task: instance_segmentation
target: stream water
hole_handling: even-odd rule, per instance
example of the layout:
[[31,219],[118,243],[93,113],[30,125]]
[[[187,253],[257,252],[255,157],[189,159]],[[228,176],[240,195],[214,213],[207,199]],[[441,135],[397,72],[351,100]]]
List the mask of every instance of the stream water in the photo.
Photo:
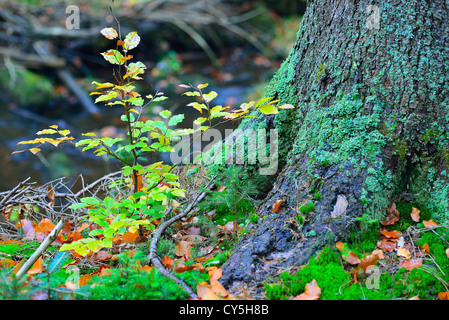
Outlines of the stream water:
[[[96,158],[91,151],[83,152],[72,146],[42,148],[42,152],[36,155],[26,152],[11,155],[12,152],[23,148],[16,144],[20,141],[34,139],[36,132],[45,128],[52,124],[59,124],[61,128],[66,128],[72,130],[72,135],[78,140],[82,138],[81,133],[95,131],[114,135],[120,133],[120,109],[100,106],[102,114],[100,119],[96,119],[84,112],[80,106],[71,109],[77,112],[70,111],[54,113],[48,110],[41,111],[30,116],[25,112],[18,113],[11,106],[3,105],[0,109],[0,191],[9,190],[26,178],[31,177],[31,181],[41,184],[60,177],[66,177],[69,186],[78,180],[81,173],[85,182],[91,182],[108,173],[119,169],[119,164],[106,158]],[[265,82],[270,79],[277,66],[253,63],[255,58],[247,57],[243,59],[236,59],[225,69],[226,80],[208,88],[217,91],[219,95],[213,102],[217,104],[238,106],[245,101],[246,95],[252,91],[255,85]],[[163,108],[173,109],[174,114],[183,113],[187,116],[182,125],[187,127],[192,126],[194,118],[198,116],[197,111],[184,105],[190,101],[178,93],[162,90],[169,99],[164,102],[163,106],[156,106],[156,110]],[[209,63],[206,57],[191,63],[194,67],[188,76],[192,80],[192,75],[201,74],[202,82],[207,82],[208,75],[211,83],[217,83],[205,70]],[[167,84],[166,83],[152,83],[151,86],[157,89]],[[182,78],[178,77],[176,85],[171,87],[176,88],[178,83],[182,83]],[[221,131],[228,127],[220,126]],[[71,110],[66,107],[61,110]]]

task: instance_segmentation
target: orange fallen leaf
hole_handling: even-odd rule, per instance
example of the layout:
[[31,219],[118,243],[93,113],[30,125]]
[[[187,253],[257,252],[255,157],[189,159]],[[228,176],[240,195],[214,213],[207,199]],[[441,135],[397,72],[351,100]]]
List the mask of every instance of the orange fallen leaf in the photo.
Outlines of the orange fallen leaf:
[[219,192],[224,192],[222,191],[226,190],[226,186],[223,185],[217,188],[218,193]]
[[17,262],[13,260],[6,258],[2,258],[4,259],[0,259],[0,269],[1,267],[8,268],[9,268],[17,264]]
[[437,222],[436,224],[433,220],[429,220],[427,221],[423,221],[424,226],[427,228],[432,228],[437,226]]
[[92,280],[92,278],[90,274],[84,274],[86,275],[82,275],[79,280],[78,284],[80,287],[83,286],[88,285]]
[[197,296],[202,300],[219,300],[219,298],[212,290],[207,282],[201,282],[197,284]]
[[380,232],[385,238],[390,239],[398,239],[400,237],[401,233],[399,231],[395,230],[390,231],[384,230],[380,231]]
[[182,240],[178,242],[175,247],[175,255],[181,257],[187,254],[190,254],[191,247],[191,243],[186,241],[182,241]]
[[316,300],[320,297],[321,293],[321,290],[318,285],[315,279],[314,278],[311,282],[306,284],[305,288],[305,292],[295,297],[293,300]]
[[419,222],[420,218],[420,210],[414,207],[412,209],[411,216],[412,220],[416,222]]
[[369,267],[374,266],[377,262],[379,258],[380,257],[376,254],[373,253],[369,255],[362,258],[360,263],[356,268],[354,271],[354,283],[357,283],[357,273],[359,269],[363,269],[364,272],[366,272]]
[[426,242],[421,248],[422,249],[421,251],[425,254],[426,254],[430,253],[430,249],[428,244]]
[[447,248],[445,252],[446,252],[446,255],[449,259],[449,248]]
[[404,267],[405,268],[409,271],[413,269],[421,266],[422,264],[422,259],[420,258],[418,259],[412,259],[404,261],[400,263],[400,267]]
[[352,265],[355,265],[360,263],[361,261],[356,254],[352,251],[350,251],[348,255],[343,256],[343,257],[346,261]]
[[52,223],[50,219],[46,218],[43,218],[35,228],[35,232],[36,238],[39,242],[42,242],[51,232],[55,227],[55,224]]
[[404,258],[409,259],[411,258],[411,254],[410,254],[409,250],[408,250],[404,248],[399,248],[397,254],[399,256],[406,257]]
[[399,222],[399,218],[393,215],[388,217],[387,217],[385,221],[381,221],[379,222],[380,224],[385,226],[390,225],[394,225],[398,220]]
[[449,291],[445,291],[447,292],[442,292],[438,293],[438,299],[441,300],[449,300]]
[[381,260],[385,258],[383,251],[384,250],[378,249],[374,249],[376,250],[373,250],[372,254],[376,254]]
[[409,300],[420,300],[418,295],[415,296],[408,299]]
[[346,249],[345,244],[341,242],[337,242],[336,245],[336,246],[339,250],[343,252],[347,250]]
[[400,218],[400,214],[396,207],[396,204],[393,202],[387,210],[387,214],[389,215],[393,215],[397,217],[398,218]]
[[277,199],[273,205],[272,209],[272,213],[276,213],[279,209],[281,205],[284,201],[284,199],[279,199],[278,201]]
[[125,241],[129,243],[131,243],[135,241],[139,236],[139,234],[137,230],[134,232],[128,231],[123,234],[122,236]]
[[43,260],[41,255],[36,262],[33,265],[27,272],[29,274],[35,274],[42,273],[43,271]]
[[53,208],[55,203],[55,189],[50,185],[48,185],[47,188],[47,192],[46,196],[50,201],[50,207]]
[[93,254],[94,261],[95,260],[101,262],[103,262],[111,260],[113,256],[112,254],[106,251],[99,251]]
[[210,286],[211,290],[220,298],[226,300],[235,300],[234,296],[227,291],[219,282],[215,280],[216,281],[211,281]]
[[381,249],[387,252],[392,252],[396,247],[396,243],[387,239],[382,239],[382,241],[378,242],[378,244],[377,246]]
[[167,256],[165,256],[162,260],[162,264],[165,265],[169,265],[173,264],[173,259],[171,257]]
[[213,281],[217,281],[222,275],[222,269],[218,268],[215,269],[208,272],[210,278],[209,280],[211,284]]

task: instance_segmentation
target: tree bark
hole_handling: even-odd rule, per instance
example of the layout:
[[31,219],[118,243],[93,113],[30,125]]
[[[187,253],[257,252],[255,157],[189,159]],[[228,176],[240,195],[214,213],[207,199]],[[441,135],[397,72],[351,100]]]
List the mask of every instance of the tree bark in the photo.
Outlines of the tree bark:
[[[265,95],[275,97],[295,106],[295,110],[283,110],[278,114],[244,122],[243,128],[267,127],[277,129],[279,138],[279,170],[272,188],[257,210],[262,222],[248,235],[242,238],[223,268],[223,283],[229,287],[243,283],[255,282],[259,284],[289,268],[302,265],[327,243],[347,239],[351,231],[359,231],[362,225],[354,219],[365,214],[368,219],[383,219],[387,208],[393,200],[409,192],[415,201],[432,210],[436,219],[448,220],[449,212],[447,176],[449,129],[449,0],[374,1],[370,0],[315,0],[309,2],[294,47],[266,89]],[[315,209],[305,215],[299,208],[313,201]],[[273,202],[280,199],[285,200],[277,213],[272,210]]]

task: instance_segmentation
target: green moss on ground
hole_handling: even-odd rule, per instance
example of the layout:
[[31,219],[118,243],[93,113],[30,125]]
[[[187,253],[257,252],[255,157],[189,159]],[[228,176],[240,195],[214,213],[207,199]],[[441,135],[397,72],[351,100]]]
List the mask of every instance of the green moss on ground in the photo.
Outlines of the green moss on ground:
[[[303,267],[295,273],[291,274],[287,272],[282,273],[275,282],[264,284],[266,298],[276,300],[285,300],[290,299],[304,292],[306,284],[315,279],[321,290],[320,300],[377,300],[408,299],[417,295],[422,300],[434,300],[440,292],[448,291],[442,282],[447,280],[449,272],[449,260],[446,255],[446,250],[449,246],[449,228],[439,228],[432,231],[424,228],[415,244],[421,247],[426,243],[429,245],[431,257],[437,262],[433,263],[431,259],[423,261],[423,265],[409,271],[402,267],[391,266],[391,268],[377,265],[380,269],[378,288],[371,286],[374,284],[373,279],[369,274],[358,275],[356,284],[354,284],[353,269],[342,257],[342,252],[331,246],[326,246],[319,252]],[[379,238],[379,230],[372,228],[362,234],[352,233],[350,243],[345,245],[359,257],[367,256],[376,248],[376,244]],[[401,215],[400,221],[393,226],[394,229],[403,231],[412,225],[419,228],[423,227],[422,222],[417,223],[410,219],[411,209],[417,205],[398,201],[397,208]],[[428,219],[432,213],[426,209],[421,209],[421,219]],[[395,251],[391,255],[394,260]]]

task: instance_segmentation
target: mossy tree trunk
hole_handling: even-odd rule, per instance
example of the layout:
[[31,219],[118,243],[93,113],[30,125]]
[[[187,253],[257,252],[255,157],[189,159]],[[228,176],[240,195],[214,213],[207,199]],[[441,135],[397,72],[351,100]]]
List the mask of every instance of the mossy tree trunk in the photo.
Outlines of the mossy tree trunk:
[[[327,243],[348,239],[350,232],[359,232],[361,226],[355,219],[364,215],[370,219],[383,219],[388,205],[404,193],[411,194],[416,202],[428,207],[440,221],[449,219],[448,167],[449,159],[449,0],[374,1],[370,0],[315,0],[309,2],[294,47],[266,90],[266,96],[274,96],[295,106],[295,110],[282,110],[279,114],[245,122],[245,126],[274,128],[278,130],[280,167],[271,190],[257,210],[261,220],[252,233],[243,237],[223,268],[223,283],[229,287],[240,282],[262,282],[288,267],[304,264],[313,254]],[[299,208],[313,201],[315,209],[305,215]],[[285,199],[279,211],[272,213],[274,201]]]

